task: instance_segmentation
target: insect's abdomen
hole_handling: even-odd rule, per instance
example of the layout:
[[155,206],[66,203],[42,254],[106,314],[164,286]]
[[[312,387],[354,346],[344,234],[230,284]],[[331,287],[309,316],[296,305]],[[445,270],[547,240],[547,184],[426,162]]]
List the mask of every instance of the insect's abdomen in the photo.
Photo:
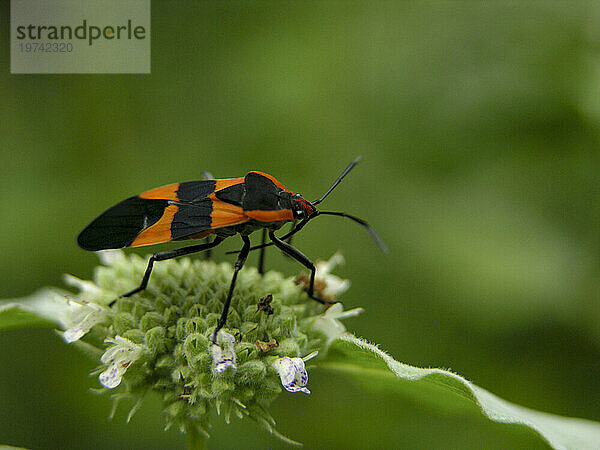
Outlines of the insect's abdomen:
[[107,210],[98,217],[79,234],[77,241],[81,248],[92,251],[128,247],[142,231],[159,221],[168,205],[168,200],[160,199],[146,199],[135,196],[123,201]]

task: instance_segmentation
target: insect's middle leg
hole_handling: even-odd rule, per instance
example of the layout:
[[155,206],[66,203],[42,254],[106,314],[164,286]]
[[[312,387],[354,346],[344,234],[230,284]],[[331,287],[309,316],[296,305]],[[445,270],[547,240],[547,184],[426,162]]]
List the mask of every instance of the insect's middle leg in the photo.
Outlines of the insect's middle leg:
[[[290,232],[286,233],[288,234],[283,236],[280,240],[287,242],[290,246],[292,245],[293,235],[292,231],[296,229],[296,221],[294,221],[293,223],[292,221],[292,226]],[[291,258],[291,257],[288,253],[282,252],[285,257],[287,258]],[[301,228],[301,226],[298,227]]]
[[264,273],[265,250],[266,237],[267,233],[266,228],[263,228],[262,231],[261,245],[260,250],[258,264],[258,270],[259,274],[263,275]]
[[[204,253],[205,258],[206,260],[210,260],[212,255],[212,247],[209,247]],[[204,240],[205,243],[208,244],[211,242],[210,239],[210,237],[206,237]]]
[[273,231],[269,231],[269,238],[273,241],[274,245],[281,249],[282,251],[298,261],[311,271],[309,286],[308,285],[307,293],[309,297],[323,304],[334,304],[339,302],[333,301],[325,300],[314,294],[314,284],[316,269],[314,265],[307,257],[294,247],[276,237]]
[[[198,252],[212,248],[222,242],[224,238],[218,236],[211,242],[182,248],[170,251],[159,252],[152,255],[149,261],[140,286],[122,295],[121,297],[129,297],[143,290],[147,287],[153,267],[154,261],[161,261],[170,259],[189,254]],[[116,299],[109,304],[109,307],[113,305],[116,301]]]

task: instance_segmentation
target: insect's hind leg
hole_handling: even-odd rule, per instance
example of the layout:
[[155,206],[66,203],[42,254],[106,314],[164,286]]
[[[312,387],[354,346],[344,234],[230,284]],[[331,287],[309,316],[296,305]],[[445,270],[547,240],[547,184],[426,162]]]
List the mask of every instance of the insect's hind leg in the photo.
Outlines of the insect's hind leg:
[[309,286],[308,285],[307,293],[309,297],[323,304],[332,304],[339,303],[336,301],[331,301],[323,299],[314,294],[314,284],[316,269],[314,265],[307,257],[294,247],[276,237],[273,231],[269,231],[269,238],[273,241],[274,245],[281,249],[282,251],[302,264],[311,271]]
[[[170,251],[159,252],[152,255],[149,261],[140,286],[120,296],[121,297],[129,297],[143,290],[147,287],[153,267],[154,261],[161,261],[170,259],[185,255],[207,250],[214,247],[223,241],[225,239],[217,236],[212,242],[182,248]],[[118,299],[114,299],[108,306],[111,307]]]

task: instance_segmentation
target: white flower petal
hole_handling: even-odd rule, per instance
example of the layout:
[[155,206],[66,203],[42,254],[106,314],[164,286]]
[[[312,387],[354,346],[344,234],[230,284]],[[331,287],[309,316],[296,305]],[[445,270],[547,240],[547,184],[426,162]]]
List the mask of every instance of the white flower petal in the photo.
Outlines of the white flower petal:
[[107,318],[107,311],[100,306],[94,303],[82,301],[78,302],[71,300],[67,301],[68,308],[65,316],[62,321],[66,328],[63,337],[68,343],[76,341],[88,332],[93,326],[102,322]]
[[95,297],[99,296],[104,292],[92,282],[87,280],[82,280],[74,276],[66,273],[63,277],[66,284],[76,287],[80,292],[81,297]]
[[318,269],[319,267],[324,275],[328,274],[335,268],[344,264],[345,260],[343,256],[340,252],[336,252],[328,261],[321,261],[317,263]]
[[317,356],[319,352],[318,351],[314,351],[309,354],[303,357],[302,360],[305,362]]
[[350,281],[341,278],[335,275],[331,274],[332,270],[344,263],[344,257],[338,252],[333,255],[328,261],[318,261],[315,267],[316,271],[315,279],[325,285],[321,292],[324,297],[333,299],[348,290],[350,286]]
[[115,365],[110,365],[106,370],[99,375],[99,380],[102,385],[110,389],[117,387],[122,381],[122,377],[126,370],[126,367],[119,367]]
[[334,298],[338,296],[348,290],[350,286],[350,280],[344,280],[337,276],[329,274],[325,278],[326,287],[322,290],[322,294],[326,297]]
[[110,250],[105,250],[97,251],[96,253],[101,263],[106,266],[111,266],[120,261],[125,260],[125,253],[118,249],[112,249]]
[[[217,341],[221,341],[221,345],[219,345],[212,343],[209,344],[211,349],[213,360],[215,367],[214,369],[216,373],[222,373],[230,367],[234,369],[236,368],[236,359],[234,349],[235,337],[221,330],[218,334]],[[227,347],[224,349],[220,346]]]
[[[306,387],[308,380],[308,375],[305,368],[304,360],[303,358],[296,358],[284,357],[276,360],[273,364],[279,375],[283,386],[288,392],[303,392],[310,395],[310,391]],[[315,356],[317,352],[313,352],[304,359],[310,359]]]
[[108,365],[107,369],[99,375],[99,380],[101,384],[110,389],[117,387],[121,382],[124,374],[129,366],[139,358],[143,351],[143,347],[127,339],[117,335],[114,339],[106,339],[114,345],[107,349],[101,358],[101,362]]
[[67,343],[70,343],[79,340],[87,331],[83,329],[82,325],[78,325],[76,326],[68,329],[63,333],[63,337]]
[[344,311],[342,303],[336,303],[326,310],[322,316],[325,318],[338,320],[343,319],[350,317],[354,317],[364,312],[364,308],[355,308],[350,310]]
[[17,305],[28,311],[32,311],[39,315],[52,321],[57,321],[62,323],[67,311],[68,307],[66,296],[68,293],[57,289],[43,288],[33,293],[31,296],[2,302],[1,308],[5,308],[12,307]]
[[345,326],[340,321],[340,319],[357,316],[357,315],[365,311],[363,308],[355,308],[344,312],[342,303],[336,303],[329,308],[322,314],[316,317],[313,325],[313,329],[321,332],[327,336],[328,340],[327,345],[345,332],[346,330]]
[[[53,288],[44,288],[25,298],[16,300],[15,305],[25,310],[31,311],[42,317],[59,323],[61,328],[65,330],[64,339],[68,342],[73,342],[79,339],[95,325],[103,321],[107,318],[109,311],[95,303],[83,301],[75,301],[69,298],[70,294],[68,292]],[[71,284],[78,286],[83,291],[91,291],[100,289],[87,282],[68,276],[64,279]],[[2,307],[7,307],[10,303],[5,303]]]

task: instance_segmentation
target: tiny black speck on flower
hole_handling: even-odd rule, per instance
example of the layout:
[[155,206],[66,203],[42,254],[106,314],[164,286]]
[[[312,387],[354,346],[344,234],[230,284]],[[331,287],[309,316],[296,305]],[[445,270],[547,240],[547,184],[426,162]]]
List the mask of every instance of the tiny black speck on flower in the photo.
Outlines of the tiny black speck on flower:
[[272,294],[269,294],[264,297],[261,298],[257,305],[257,311],[264,311],[267,315],[271,315],[275,312],[274,311],[271,305],[273,298]]

